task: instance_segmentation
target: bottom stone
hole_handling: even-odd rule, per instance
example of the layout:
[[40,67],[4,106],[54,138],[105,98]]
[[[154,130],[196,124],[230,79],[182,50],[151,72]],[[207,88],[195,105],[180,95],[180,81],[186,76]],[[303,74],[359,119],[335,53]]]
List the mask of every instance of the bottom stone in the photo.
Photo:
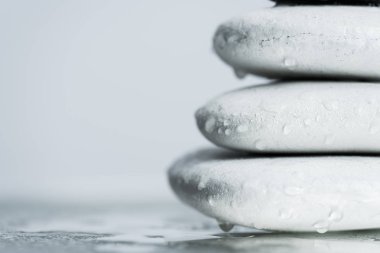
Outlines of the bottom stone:
[[380,228],[380,157],[371,156],[244,156],[233,152],[216,149],[208,149],[195,152],[177,161],[169,170],[169,180],[174,191],[181,200],[208,216],[212,217],[225,224],[233,224],[261,229],[279,231],[312,231],[323,233],[330,231],[369,229]]

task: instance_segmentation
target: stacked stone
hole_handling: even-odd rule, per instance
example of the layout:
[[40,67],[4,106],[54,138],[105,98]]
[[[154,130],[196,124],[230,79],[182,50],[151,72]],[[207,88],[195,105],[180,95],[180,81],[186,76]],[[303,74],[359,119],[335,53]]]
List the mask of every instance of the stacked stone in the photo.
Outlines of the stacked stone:
[[212,100],[196,112],[197,125],[206,138],[218,146],[226,148],[201,150],[186,156],[175,163],[169,171],[170,184],[181,200],[205,214],[218,220],[226,231],[237,225],[269,230],[288,231],[315,231],[320,232],[380,228],[380,113],[380,53],[380,9],[376,7],[380,0],[277,0],[276,7],[257,11],[233,19],[219,26],[214,38],[214,48],[219,57],[234,69],[238,77],[253,74],[278,81],[231,91]]

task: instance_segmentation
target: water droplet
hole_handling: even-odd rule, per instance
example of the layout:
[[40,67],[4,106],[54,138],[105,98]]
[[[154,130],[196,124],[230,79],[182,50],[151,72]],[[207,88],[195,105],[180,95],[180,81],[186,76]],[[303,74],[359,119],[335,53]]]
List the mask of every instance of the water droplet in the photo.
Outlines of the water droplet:
[[237,132],[242,133],[247,132],[249,130],[249,126],[247,125],[239,125],[237,128]]
[[211,133],[213,132],[215,128],[216,120],[214,117],[210,117],[212,118],[209,118],[206,122],[204,127],[206,132]]
[[226,222],[219,222],[219,226],[222,231],[226,232],[230,232],[234,227],[234,225]]
[[291,218],[293,214],[292,211],[292,210],[285,209],[281,209],[279,212],[279,217],[284,220],[289,219]]
[[214,206],[215,204],[214,200],[210,195],[207,199],[207,203],[208,202],[210,206]]
[[321,234],[327,233],[328,232],[328,228],[320,228],[315,230],[317,231],[317,232]]
[[323,234],[327,232],[328,232],[329,228],[329,223],[326,221],[320,221],[316,223],[313,226],[316,230],[318,233]]
[[265,143],[261,140],[257,140],[255,143],[255,147],[259,150],[261,151],[265,149]]
[[284,125],[282,130],[285,135],[286,135],[290,134],[291,130],[290,126],[286,125]]
[[243,34],[236,30],[232,30],[225,33],[225,39],[227,43],[235,43],[239,42],[244,38]]
[[379,132],[380,130],[380,126],[378,124],[374,123],[372,124],[371,125],[369,129],[370,133],[371,134],[375,134]]
[[231,124],[230,120],[224,120],[223,123],[224,126],[229,126]]
[[230,136],[232,133],[231,129],[226,129],[225,131],[225,135],[228,136]]
[[218,134],[222,134],[223,133],[223,129],[221,128],[218,129]]
[[304,121],[304,125],[307,126],[313,125],[312,124],[312,120],[310,119],[305,119]]
[[304,191],[304,189],[299,187],[292,186],[290,187],[285,188],[285,193],[290,196],[294,196],[302,194]]
[[248,74],[246,71],[239,69],[234,69],[235,76],[240,79],[244,79]]
[[329,111],[334,111],[338,109],[339,108],[339,104],[338,101],[334,100],[327,100],[329,101],[325,101],[323,104],[324,107]]
[[226,44],[238,43],[243,40],[248,36],[240,31],[232,29],[225,28],[220,30],[219,30],[217,35],[216,38],[216,44],[219,49],[222,50],[228,45]]
[[253,224],[252,228],[253,227],[257,229],[260,230],[264,229],[264,227],[260,224]]
[[321,118],[320,114],[319,116],[318,114],[315,119],[317,121],[315,122],[320,122]]
[[198,188],[199,192],[200,191],[206,188],[206,183],[202,181],[200,181],[197,188]]
[[238,208],[238,204],[236,200],[231,200],[230,203],[230,207],[233,208]]
[[222,33],[220,33],[216,36],[215,40],[215,44],[216,44],[218,49],[223,50],[226,46],[226,42]]
[[297,65],[297,63],[295,59],[291,58],[285,58],[283,62],[284,66],[290,68],[291,68]]
[[328,218],[330,221],[337,222],[341,221],[343,218],[343,213],[339,211],[331,211],[329,215],[329,218]]

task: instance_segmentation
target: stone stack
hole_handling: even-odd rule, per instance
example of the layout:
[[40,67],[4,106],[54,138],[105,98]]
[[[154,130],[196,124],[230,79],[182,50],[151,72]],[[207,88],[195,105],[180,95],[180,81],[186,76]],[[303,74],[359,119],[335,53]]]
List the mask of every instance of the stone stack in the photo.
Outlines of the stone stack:
[[226,93],[210,101],[196,112],[196,118],[199,129],[206,138],[215,144],[226,149],[210,149],[197,151],[177,161],[169,171],[170,184],[181,200],[205,214],[218,220],[222,229],[227,231],[236,225],[279,231],[315,231],[320,232],[380,228],[380,113],[380,21],[379,0],[278,0],[274,8],[259,10],[233,19],[223,24],[218,28],[214,38],[214,49],[223,61],[232,67],[239,78],[252,74],[276,80],[267,84],[243,88]]

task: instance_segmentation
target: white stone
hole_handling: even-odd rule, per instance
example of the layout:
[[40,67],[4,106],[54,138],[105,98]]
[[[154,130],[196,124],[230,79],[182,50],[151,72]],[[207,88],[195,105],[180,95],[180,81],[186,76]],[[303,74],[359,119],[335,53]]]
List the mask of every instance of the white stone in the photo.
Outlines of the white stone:
[[243,77],[243,73],[251,73],[271,78],[304,78],[373,79],[380,80],[380,8],[344,6],[299,6],[297,7],[281,7],[262,9],[233,19],[220,26],[214,38],[214,47],[217,54],[227,63],[232,66],[239,77]]
[[263,156],[247,157],[232,152],[215,149],[208,149],[195,152],[177,161],[168,172],[171,186],[180,199],[197,210],[224,223],[277,231],[307,231],[323,233],[333,231],[380,228],[380,157],[372,156],[317,156],[267,157]]
[[[350,82],[321,82],[303,81],[301,82],[292,82],[276,83],[265,85],[253,86],[226,93],[212,100],[196,112],[196,119],[200,130],[207,139],[219,146],[237,150],[257,152],[295,152],[299,153],[316,152],[380,152],[380,83]],[[226,126],[222,123],[226,121],[230,123]],[[213,124],[211,128],[209,123],[211,119]]]

